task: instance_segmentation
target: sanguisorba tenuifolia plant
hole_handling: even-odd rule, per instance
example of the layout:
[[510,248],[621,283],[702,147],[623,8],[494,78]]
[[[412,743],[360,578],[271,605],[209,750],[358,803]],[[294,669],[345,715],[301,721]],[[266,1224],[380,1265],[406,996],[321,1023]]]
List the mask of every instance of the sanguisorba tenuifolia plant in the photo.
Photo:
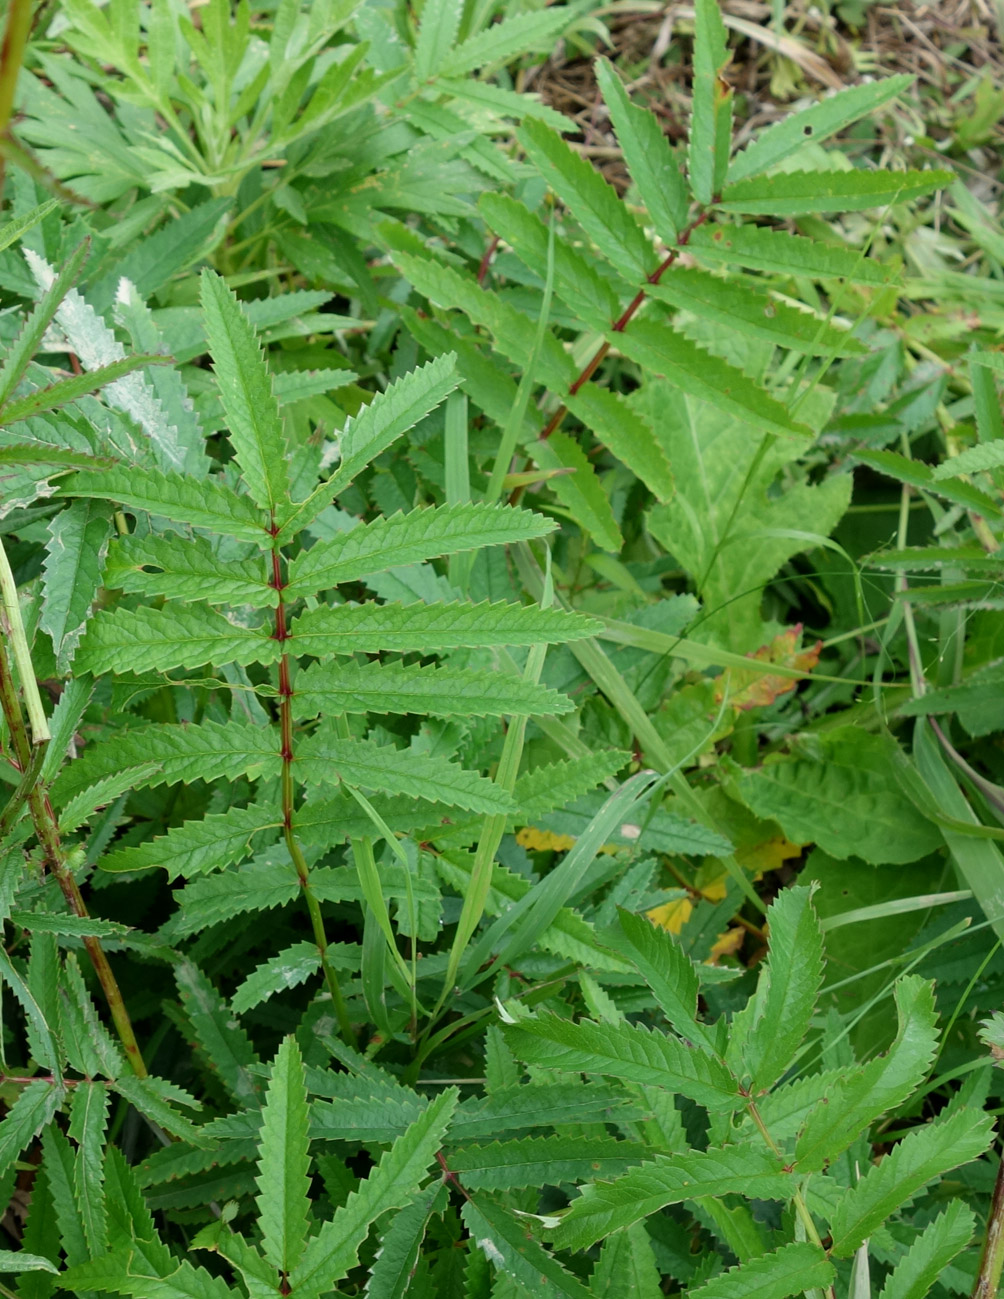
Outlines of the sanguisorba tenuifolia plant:
[[[484,133],[450,145],[497,186],[510,164],[489,138],[524,102],[510,92],[450,80],[489,61],[491,39],[556,31],[573,13],[517,16],[492,29],[453,0],[426,0],[411,55],[380,46],[381,69],[351,88],[360,45],[324,46],[350,19],[326,5],[314,25],[288,0],[277,8],[269,50],[215,0],[205,19],[241,53],[221,62],[186,15],[157,2],[142,16],[147,43],[196,52],[200,74],[166,87],[136,57],[130,5],[113,0],[107,12],[70,5],[80,55],[113,54],[133,146],[161,112],[157,194],[171,190],[170,141],[203,122],[174,181],[215,191],[177,223],[210,243],[233,197],[244,205],[231,232],[257,249],[271,237],[253,214],[314,212],[383,247],[425,303],[399,312],[409,331],[376,395],[356,393],[336,435],[289,412],[359,378],[348,369],[286,370],[262,343],[324,331],[323,291],[245,301],[212,269],[167,311],[147,300],[189,263],[169,227],[156,234],[158,256],[121,264],[108,230],[68,223],[20,177],[16,218],[0,231],[1,273],[35,304],[1,325],[0,446],[5,536],[0,693],[12,779],[1,821],[0,903],[12,937],[0,973],[15,1002],[1,1083],[0,1180],[25,1211],[21,1252],[0,1257],[25,1299],[116,1293],[151,1299],[444,1295],[514,1299],[540,1289],[578,1299],[865,1297],[870,1259],[886,1299],[917,1299],[958,1283],[976,1217],[941,1179],[984,1154],[992,1137],[983,1081],[971,1077],[931,1121],[917,1122],[938,1043],[931,982],[909,974],[895,984],[897,1034],[885,1053],[857,1061],[843,1020],[820,1002],[823,938],[810,886],[784,889],[767,910],[768,955],[746,992],[649,922],[655,854],[714,855],[753,893],[724,836],[598,637],[755,674],[760,586],[847,508],[847,479],[785,485],[779,514],[746,517],[743,495],[763,494],[820,423],[812,394],[830,360],[863,350],[852,330],[763,289],[762,273],[882,289],[891,276],[863,253],[768,228],[763,218],[869,208],[931,193],[945,174],[793,166],[806,139],[817,144],[897,94],[902,78],[851,88],[770,128],[733,159],[724,31],[712,0],[697,3],[694,104],[686,175],[657,125],[601,63],[598,81],[648,220],[644,223],[562,139],[558,116],[537,103],[518,140],[565,212],[546,224],[519,197],[489,192],[480,203],[490,250],[501,237],[521,294],[485,287],[488,261],[466,227],[448,261],[434,258],[422,232],[382,220],[420,190],[405,162],[376,181],[326,156],[323,127],[345,108],[367,116],[384,84],[403,91],[391,112],[452,140],[458,104],[482,104]],[[643,483],[652,528],[710,605],[731,605],[703,643],[679,640],[696,600],[659,601],[660,629],[565,611],[548,558],[557,515],[609,552],[623,540],[589,437]],[[739,490],[711,544],[679,487],[685,448],[654,415],[662,406],[694,415],[687,436],[700,443],[702,411],[749,431]],[[577,663],[625,716],[645,764],[575,728]],[[715,350],[711,327],[806,358],[794,381],[765,384]],[[38,106],[83,92],[49,54],[28,106],[27,134],[72,176],[102,177],[58,150]],[[564,857],[539,879],[511,832],[582,798]],[[259,140],[231,141],[269,117],[291,171],[270,190]],[[559,742],[565,759],[523,770],[529,726]],[[629,399],[599,383],[614,356],[635,368],[639,391]],[[130,926],[87,914],[103,890],[131,898]],[[427,199],[437,240],[474,213]],[[740,571],[731,558],[737,519],[763,542]],[[317,269],[309,238],[279,225],[275,239]],[[875,1159],[875,1126],[895,1112],[905,1117]],[[34,676],[57,683],[48,717]],[[80,373],[52,373],[61,351]]]

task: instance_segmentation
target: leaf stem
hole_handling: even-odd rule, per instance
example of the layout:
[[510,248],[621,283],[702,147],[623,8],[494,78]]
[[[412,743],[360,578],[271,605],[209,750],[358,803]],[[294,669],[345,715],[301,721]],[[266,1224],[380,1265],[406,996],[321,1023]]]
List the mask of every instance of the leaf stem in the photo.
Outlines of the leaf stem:
[[[0,138],[6,137],[13,110],[16,87],[31,27],[32,17],[31,0],[9,0],[9,6],[0,54]],[[0,195],[2,195],[5,157],[0,153]]]
[[294,828],[295,796],[293,773],[293,731],[290,657],[284,646],[289,638],[283,593],[286,585],[277,527],[273,518],[270,584],[277,593],[274,637],[284,648],[279,663],[279,705],[281,740],[281,790],[284,839],[291,860],[295,868],[309,916],[324,978],[331,997],[342,1038],[350,1045],[355,1045],[355,1036],[337,974],[329,955],[329,946],[319,902],[311,887],[308,865]]
[[[805,1230],[806,1238],[823,1250],[822,1240],[800,1189],[796,1189],[792,1199],[795,1211]],[[748,1099],[747,1111],[771,1152],[778,1158],[783,1160],[783,1154],[768,1130],[753,1099]],[[825,1291],[827,1299],[836,1299],[835,1292],[832,1286],[828,1286]]]
[[[25,795],[45,863],[57,882],[73,914],[80,918],[88,918],[89,913],[62,846],[56,816],[44,785],[36,777]],[[99,938],[90,934],[82,940],[105,996],[114,1026],[131,1068],[137,1077],[147,1077],[147,1072],[121,992]],[[17,761],[21,771],[27,775],[36,766],[5,647],[0,644],[0,705],[7,723]],[[29,660],[30,682],[37,688]],[[23,693],[27,696],[26,681],[22,676]]]
[[999,1162],[983,1248],[976,1279],[970,1299],[994,1299],[998,1292],[1004,1261],[1004,1158]]

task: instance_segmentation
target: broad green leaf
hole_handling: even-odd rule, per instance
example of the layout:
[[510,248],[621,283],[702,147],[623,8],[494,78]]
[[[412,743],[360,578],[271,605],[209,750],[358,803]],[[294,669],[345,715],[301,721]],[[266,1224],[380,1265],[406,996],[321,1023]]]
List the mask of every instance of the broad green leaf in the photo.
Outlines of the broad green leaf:
[[553,130],[542,122],[532,120],[524,122],[518,133],[519,140],[547,183],[567,207],[600,252],[614,267],[634,280],[643,280],[654,269],[656,261],[654,250],[632,214],[613,189],[588,160],[582,157]]
[[235,991],[230,1003],[236,1013],[241,1014],[267,1000],[277,993],[299,985],[321,969],[321,958],[316,944],[304,940],[285,949],[254,969]]
[[901,978],[894,987],[899,1024],[897,1036],[888,1051],[852,1072],[845,1073],[829,1093],[811,1111],[798,1139],[796,1150],[798,1170],[804,1172],[816,1170],[845,1149],[881,1115],[904,1101],[925,1077],[936,1048],[936,1020],[931,983],[912,975]]
[[6,1172],[29,1144],[51,1121],[60,1108],[65,1092],[61,1084],[38,1079],[28,1083],[10,1106],[0,1125],[0,1172]]
[[786,276],[801,276],[812,279],[846,278],[855,283],[883,285],[895,280],[893,271],[854,249],[821,242],[797,235],[748,224],[732,225],[709,223],[695,230],[688,242],[688,249],[704,262],[737,266]]
[[360,1247],[375,1220],[389,1211],[405,1207],[426,1176],[428,1168],[440,1147],[458,1098],[457,1088],[444,1089],[383,1156],[368,1176],[309,1242],[304,1257],[289,1278],[293,1292],[304,1298],[324,1294],[356,1264]]
[[286,536],[307,525],[376,457],[441,403],[459,385],[454,353],[447,353],[406,374],[377,395],[345,424],[339,439],[340,461],[337,471],[301,504],[291,506],[280,534]]
[[806,1241],[786,1244],[774,1252],[750,1259],[740,1266],[721,1273],[704,1284],[688,1289],[688,1299],[786,1299],[790,1296],[815,1293],[830,1285],[834,1275],[834,1269],[819,1246]]
[[61,485],[61,496],[94,497],[118,502],[129,509],[181,522],[240,540],[253,542],[265,549],[272,543],[266,530],[267,520],[248,497],[238,495],[218,479],[210,478],[202,482],[181,474],[130,467],[105,469],[99,474],[76,474]]
[[68,1133],[78,1146],[74,1162],[74,1189],[89,1250],[94,1257],[108,1248],[103,1156],[110,1098],[106,1083],[92,1082],[78,1083],[71,1097]]
[[201,276],[201,301],[208,343],[234,453],[250,495],[260,507],[276,515],[288,508],[289,484],[286,462],[287,453],[278,406],[258,335],[233,292],[222,278],[206,267]]
[[47,545],[42,582],[43,598],[38,624],[51,636],[59,670],[66,673],[73,659],[86,625],[91,605],[97,594],[102,578],[102,567],[111,529],[110,512],[106,506],[92,501],[79,500],[73,502],[53,518],[49,525],[50,540]]
[[636,1223],[610,1236],[603,1245],[598,1263],[590,1278],[590,1290],[596,1299],[659,1299],[662,1294],[660,1272],[654,1256],[652,1241],[642,1224]]
[[976,1222],[974,1212],[960,1199],[951,1200],[943,1212],[926,1225],[888,1276],[878,1299],[925,1299],[935,1282],[953,1258],[966,1248],[972,1237]]
[[796,152],[810,141],[817,145],[857,120],[868,116],[906,90],[915,79],[908,75],[897,75],[840,90],[808,108],[794,112],[758,134],[750,145],[734,158],[728,170],[728,180],[734,183],[767,170]]
[[815,213],[842,212],[870,209],[912,200],[949,185],[954,178],[951,172],[936,170],[895,172],[854,170],[825,172],[813,171],[750,177],[725,186],[719,205],[722,210],[750,215],[787,216]]
[[282,647],[265,633],[240,626],[209,607],[193,605],[187,607],[171,606],[160,609],[142,606],[134,610],[118,609],[113,612],[100,611],[92,620],[74,659],[77,670],[95,673],[159,671],[196,667],[211,663],[272,663],[281,656]]
[[763,1093],[773,1086],[789,1068],[809,1029],[823,976],[823,938],[811,900],[812,890],[806,886],[783,889],[767,911],[769,950],[766,964],[761,966],[757,989],[746,1008],[733,1018],[726,1058],[735,1072],[749,1075],[751,1092]]
[[933,469],[933,479],[938,482],[967,474],[988,471],[1004,465],[1004,438],[980,443],[944,460]]
[[631,961],[641,973],[674,1031],[683,1038],[696,1042],[707,1049],[714,1051],[713,1034],[696,1018],[699,981],[696,969],[673,935],[642,916],[618,908],[618,921],[625,940],[617,946]]
[[554,5],[546,9],[523,12],[504,18],[498,23],[490,24],[481,31],[469,37],[447,54],[440,65],[439,71],[442,76],[458,77],[482,67],[511,61],[514,56],[521,56],[531,50],[550,50],[562,31],[580,15],[574,6]]
[[165,364],[165,358],[155,355],[137,355],[123,358],[33,391],[21,397],[10,400],[2,412],[3,425],[7,426],[46,413],[55,411],[125,377],[150,364]]
[[257,608],[275,607],[279,594],[268,583],[261,560],[221,559],[207,540],[203,537],[151,536],[128,536],[117,539],[110,549],[104,571],[104,584],[107,588],[184,600],[196,600],[233,605],[250,605]]
[[481,1250],[498,1270],[514,1279],[523,1287],[546,1288],[549,1293],[556,1291],[570,1299],[587,1299],[591,1292],[554,1257],[535,1240],[526,1224],[516,1221],[506,1209],[483,1197],[465,1199],[461,1213],[475,1247]]
[[459,28],[463,7],[462,0],[427,0],[422,9],[415,49],[415,76],[420,81],[427,81],[437,73],[452,51]]
[[576,394],[567,395],[566,405],[572,415],[583,422],[608,449],[611,453],[632,471],[661,503],[673,499],[675,488],[672,470],[665,451],[650,425],[637,408],[631,406],[621,393],[591,384],[585,384]]
[[596,634],[600,625],[586,616],[502,602],[476,604],[453,603],[400,605],[400,604],[324,607],[306,611],[293,621],[291,632],[296,644],[289,647],[297,654],[312,654],[322,659],[331,654],[398,652],[436,653],[450,649],[565,642]]
[[[667,382],[650,381],[633,397],[663,442],[679,481],[688,487],[668,506],[655,507],[648,517],[652,534],[694,579],[707,612],[702,619],[701,635],[725,653],[756,651],[763,639],[762,603],[764,587],[792,556],[811,546],[804,533],[826,534],[836,526],[850,501],[852,485],[848,475],[831,475],[817,486],[799,482],[782,491],[774,485],[779,472],[799,455],[799,445],[790,439],[776,439],[761,453],[755,422],[738,422],[724,411],[684,395]],[[641,646],[659,653],[690,654],[695,642],[682,643],[676,635],[656,645],[656,635],[639,627],[631,634]],[[726,662],[712,656],[701,665]]]
[[281,825],[279,817],[274,808],[252,806],[247,808],[235,807],[224,813],[209,815],[202,820],[191,820],[171,829],[164,835],[132,847],[114,849],[101,860],[101,869],[115,873],[161,868],[167,871],[169,879],[221,869],[246,856],[250,851],[252,837],[263,830]]
[[296,678],[292,703],[294,717],[300,719],[340,713],[411,713],[445,717],[454,716],[553,715],[571,712],[574,706],[567,695],[501,672],[430,665],[364,662],[314,663]]
[[675,156],[654,113],[632,104],[616,71],[607,59],[599,59],[595,65],[597,79],[629,171],[659,237],[667,245],[673,245],[686,222],[689,204],[689,194]]
[[866,351],[865,347],[846,330],[834,326],[812,312],[759,292],[749,281],[728,280],[697,269],[675,267],[648,291],[652,296],[698,317],[724,325],[737,334],[745,334],[803,354],[845,356],[858,355]]
[[569,1071],[595,1073],[676,1091],[713,1110],[734,1110],[744,1103],[737,1082],[720,1061],[665,1034],[634,1024],[603,1024],[585,1020],[574,1024],[551,1013],[543,1013],[504,1030],[506,1041],[520,1059]]
[[[258,1058],[249,1039],[234,1019],[233,1013],[203,973],[194,963],[186,959],[179,962],[175,969],[175,977],[182,1006],[194,1036],[196,1045],[207,1065],[213,1070],[232,1097],[241,1105],[253,1105],[260,1097],[260,1085],[252,1070],[258,1063]],[[211,877],[225,879],[233,876]]]
[[689,176],[691,188],[698,203],[706,207],[717,197],[726,175],[731,137],[732,109],[732,90],[723,75],[730,58],[727,48],[725,28],[717,0],[695,0],[692,108],[689,139]]
[[315,544],[290,561],[286,590],[287,599],[309,595],[403,565],[421,562],[433,557],[545,536],[554,531],[555,522],[529,510],[475,503],[459,503],[377,517],[374,521]]
[[113,775],[123,767],[139,767],[146,763],[155,764],[150,774],[136,780],[135,787],[197,780],[235,780],[242,775],[278,774],[280,742],[278,729],[255,726],[233,719],[223,723],[207,719],[197,725],[158,723],[120,730],[108,739],[87,745],[80,757],[66,766],[52,788],[53,805],[60,807],[92,785]]
[[818,759],[782,760],[737,773],[736,790],[743,802],[764,820],[776,819],[792,843],[815,843],[830,855],[842,860],[854,856],[875,864],[912,862],[937,849],[941,836],[936,826],[922,819],[898,783],[894,771],[896,743],[889,735],[870,734],[859,727],[837,727],[820,737],[821,747]]
[[141,1078],[126,1075],[118,1078],[110,1085],[138,1110],[174,1136],[194,1146],[207,1146],[209,1141],[196,1126],[178,1112],[172,1103],[184,1098],[190,1104],[192,1099],[179,1089],[162,1079],[154,1077]]
[[507,1131],[519,1131],[542,1127],[562,1128],[566,1125],[613,1121],[628,1121],[638,1113],[622,1088],[602,1084],[574,1082],[519,1085],[499,1090],[489,1097],[473,1097],[464,1101],[458,1108],[450,1128],[450,1141],[490,1140]]
[[285,1277],[296,1267],[303,1255],[307,1239],[309,1208],[308,1106],[302,1059],[295,1038],[288,1036],[282,1042],[274,1060],[263,1106],[257,1179],[258,1193],[256,1198],[264,1257]]
[[930,466],[894,452],[882,451],[855,451],[855,458],[884,474],[991,518],[1004,517],[1004,510],[994,497],[964,482],[936,478],[934,469]]
[[442,757],[360,739],[344,739],[334,735],[329,727],[322,727],[299,745],[296,755],[296,771],[304,783],[329,784],[341,782],[393,795],[400,794],[433,802],[440,801],[483,814],[512,812],[516,807],[511,797],[501,786]]
[[607,495],[592,463],[575,440],[564,433],[555,432],[547,440],[539,439],[527,445],[528,453],[541,469],[559,471],[550,481],[551,488],[577,524],[592,537],[600,548],[616,553],[623,547],[623,539]]
[[[602,332],[620,316],[622,308],[617,294],[608,280],[600,274],[590,260],[563,239],[555,239],[553,247],[554,292],[584,324]],[[547,225],[521,203],[507,195],[489,192],[480,197],[479,207],[487,222],[541,280],[547,277],[549,238]],[[630,288],[625,283],[624,291],[629,294]]]
[[710,353],[668,325],[649,318],[633,320],[623,332],[608,334],[612,345],[652,375],[661,375],[680,391],[712,406],[733,419],[737,417],[759,431],[797,437],[811,437],[811,430],[791,417],[783,405],[740,371],[721,358]]
[[872,1166],[840,1199],[831,1218],[832,1252],[838,1258],[849,1258],[877,1228],[937,1177],[982,1155],[993,1140],[993,1118],[977,1110],[962,1108],[944,1119],[936,1119],[908,1134],[877,1164]]
[[648,1154],[645,1144],[606,1137],[581,1137],[571,1144],[565,1136],[529,1138],[454,1147],[449,1152],[448,1163],[467,1189],[498,1190],[530,1186],[553,1185],[617,1176],[633,1165],[643,1162]]
[[746,1144],[660,1156],[612,1182],[586,1185],[564,1214],[552,1237],[557,1248],[582,1250],[616,1230],[629,1226],[666,1206],[706,1196],[738,1194],[751,1199],[788,1200],[798,1187],[797,1179],[783,1168],[781,1159],[765,1149]]

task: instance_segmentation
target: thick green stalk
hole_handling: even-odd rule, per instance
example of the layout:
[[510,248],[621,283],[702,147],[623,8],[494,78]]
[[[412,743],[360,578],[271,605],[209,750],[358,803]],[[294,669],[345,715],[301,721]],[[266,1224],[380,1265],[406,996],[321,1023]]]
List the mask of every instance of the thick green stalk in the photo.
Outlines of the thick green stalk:
[[[329,947],[319,902],[310,885],[309,868],[294,829],[295,794],[292,768],[293,758],[292,690],[289,654],[284,650],[279,663],[279,704],[281,739],[281,787],[282,811],[285,843],[297,874],[308,913],[324,976],[333,1004],[342,1037],[348,1044],[354,1044],[355,1038],[347,1007],[335,969],[330,960]],[[280,546],[277,540],[273,545],[271,584],[278,596],[275,620],[275,638],[284,648],[289,636],[283,594],[285,583]]]

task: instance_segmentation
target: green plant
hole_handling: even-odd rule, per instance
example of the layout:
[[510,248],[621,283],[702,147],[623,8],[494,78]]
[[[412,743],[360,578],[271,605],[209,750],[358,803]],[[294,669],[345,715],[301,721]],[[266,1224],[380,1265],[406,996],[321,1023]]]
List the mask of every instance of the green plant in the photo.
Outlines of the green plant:
[[[984,1207],[989,1083],[968,1011],[1000,999],[1004,961],[965,927],[979,911],[1000,927],[999,787],[990,762],[937,720],[953,714],[979,742],[999,691],[995,627],[964,636],[966,616],[996,601],[1000,418],[988,337],[972,355],[962,409],[943,410],[946,377],[910,373],[900,302],[914,290],[887,246],[948,173],[855,166],[823,144],[906,89],[905,77],[849,88],[769,128],[733,157],[724,27],[711,0],[695,9],[693,111],[686,161],[603,61],[596,77],[632,181],[622,199],[564,139],[572,125],[545,104],[470,74],[594,20],[575,6],[520,13],[428,0],[416,22],[399,7],[202,7],[70,4],[28,47],[16,157],[7,180],[13,216],[0,233],[0,285],[18,301],[0,319],[0,537],[5,639],[0,666],[6,756],[0,891],[11,940],[0,973],[16,1002],[1,1081],[0,1178],[28,1189],[18,1294],[323,1294],[606,1295],[850,1295],[943,1295],[977,1274],[973,1211]],[[896,546],[851,536],[851,461],[903,483]],[[912,487],[932,509],[938,540],[908,547]],[[936,468],[914,453],[934,420],[958,455]],[[823,608],[831,641],[802,646],[802,621]],[[82,213],[45,196],[55,181],[88,199]],[[65,135],[76,114],[93,129],[82,149]],[[947,580],[935,589],[901,576],[935,567]],[[938,617],[937,659],[917,628]],[[812,888],[781,886],[795,859]]]

